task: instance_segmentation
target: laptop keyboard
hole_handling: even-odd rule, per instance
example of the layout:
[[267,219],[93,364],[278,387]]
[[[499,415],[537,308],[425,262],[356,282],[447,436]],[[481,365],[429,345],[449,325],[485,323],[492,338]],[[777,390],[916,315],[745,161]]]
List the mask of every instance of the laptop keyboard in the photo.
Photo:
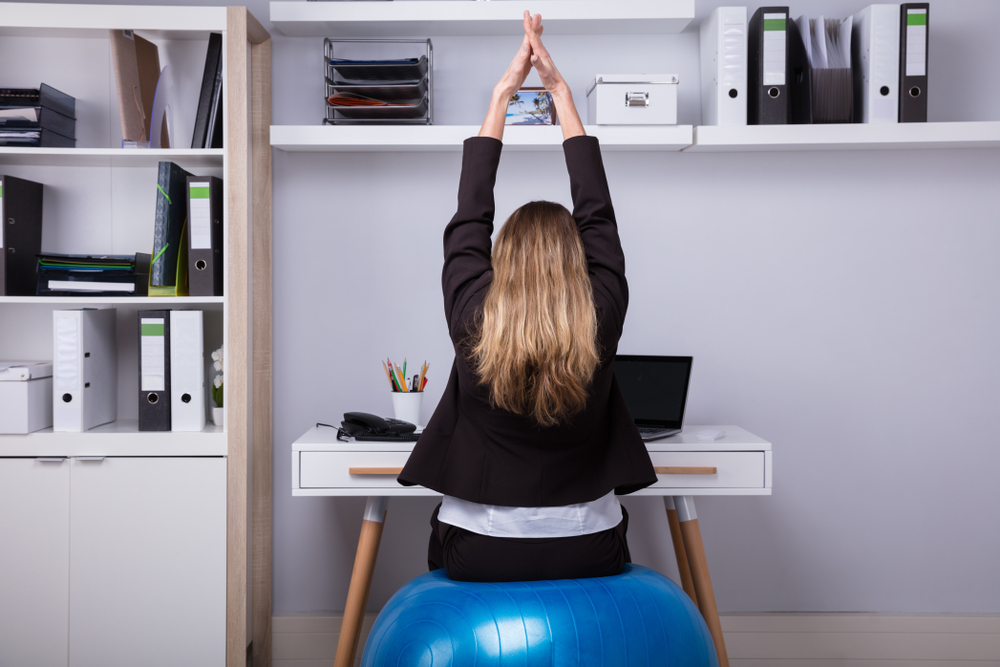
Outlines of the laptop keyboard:
[[655,434],[667,430],[667,429],[660,427],[637,427],[640,434],[646,435]]

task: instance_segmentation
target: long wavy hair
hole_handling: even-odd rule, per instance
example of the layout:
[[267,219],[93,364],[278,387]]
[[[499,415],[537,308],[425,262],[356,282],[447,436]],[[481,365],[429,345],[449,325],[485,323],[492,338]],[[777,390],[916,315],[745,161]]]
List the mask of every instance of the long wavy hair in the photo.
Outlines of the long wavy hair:
[[493,279],[470,338],[469,356],[480,382],[489,387],[491,404],[522,416],[531,416],[540,426],[551,426],[565,420],[585,407],[590,384],[599,363],[596,311],[583,243],[572,215],[560,204],[536,200],[521,206],[507,220],[498,235],[492,254]]

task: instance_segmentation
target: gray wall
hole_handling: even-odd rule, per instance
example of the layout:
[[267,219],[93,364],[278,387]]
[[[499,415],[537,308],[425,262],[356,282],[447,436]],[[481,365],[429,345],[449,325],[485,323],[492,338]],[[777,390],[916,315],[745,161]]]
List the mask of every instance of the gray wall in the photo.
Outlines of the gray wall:
[[[716,154],[607,154],[605,159],[627,257],[632,296],[621,352],[692,355],[696,357],[686,423],[738,424],[774,443],[774,496],[705,498],[697,504],[719,606],[724,611],[1000,612],[999,443],[994,418],[1000,398],[1000,215],[997,208],[1000,149],[971,150]],[[293,498],[290,493],[290,443],[317,421],[336,423],[345,409],[392,413],[379,358],[431,362],[424,419],[438,400],[453,356],[443,320],[439,282],[441,230],[454,211],[460,154],[293,154],[274,152],[274,612],[279,613],[343,609],[364,499]],[[931,5],[930,120],[1000,120],[1000,47],[992,31],[1000,21],[1000,4],[992,0],[935,0]],[[700,114],[696,30],[674,36],[552,37],[546,42],[583,108],[585,86],[596,72],[668,71],[680,73],[680,123],[698,123]],[[438,124],[479,124],[493,85],[519,45],[516,38],[434,38]],[[315,124],[322,117],[321,38],[283,38],[269,25],[267,1],[251,0],[250,9],[274,34],[274,123]],[[431,499],[392,500],[369,604],[376,611],[403,582],[424,571]],[[501,162],[497,188],[498,218],[533,197],[571,203],[561,154],[510,153]],[[655,498],[627,498],[633,559],[676,576],[662,504]],[[863,7],[863,1],[799,0],[791,12],[842,17]],[[717,4],[698,0],[699,21]]]

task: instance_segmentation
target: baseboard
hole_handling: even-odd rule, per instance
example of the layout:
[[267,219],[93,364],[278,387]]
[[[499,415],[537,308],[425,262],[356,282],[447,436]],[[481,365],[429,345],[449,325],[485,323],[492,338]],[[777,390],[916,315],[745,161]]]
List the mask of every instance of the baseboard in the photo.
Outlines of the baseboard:
[[[836,614],[771,613],[767,614],[724,614],[721,620],[732,667],[902,667],[907,664],[922,667],[1000,667],[1000,615],[941,615],[844,613]],[[274,616],[272,623],[272,667],[330,667],[334,658],[342,614],[292,614]],[[359,647],[363,646],[376,615],[372,613],[365,616]],[[360,648],[354,664],[360,664]]]

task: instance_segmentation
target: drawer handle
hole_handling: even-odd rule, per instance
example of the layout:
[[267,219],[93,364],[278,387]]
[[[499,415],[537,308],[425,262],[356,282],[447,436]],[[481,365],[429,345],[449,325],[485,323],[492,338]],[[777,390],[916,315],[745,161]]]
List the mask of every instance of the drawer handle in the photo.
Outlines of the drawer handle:
[[656,474],[677,475],[713,475],[717,474],[717,467],[686,467],[664,466],[655,466],[654,470]]
[[402,471],[402,467],[352,467],[348,469],[350,475],[399,475]]

